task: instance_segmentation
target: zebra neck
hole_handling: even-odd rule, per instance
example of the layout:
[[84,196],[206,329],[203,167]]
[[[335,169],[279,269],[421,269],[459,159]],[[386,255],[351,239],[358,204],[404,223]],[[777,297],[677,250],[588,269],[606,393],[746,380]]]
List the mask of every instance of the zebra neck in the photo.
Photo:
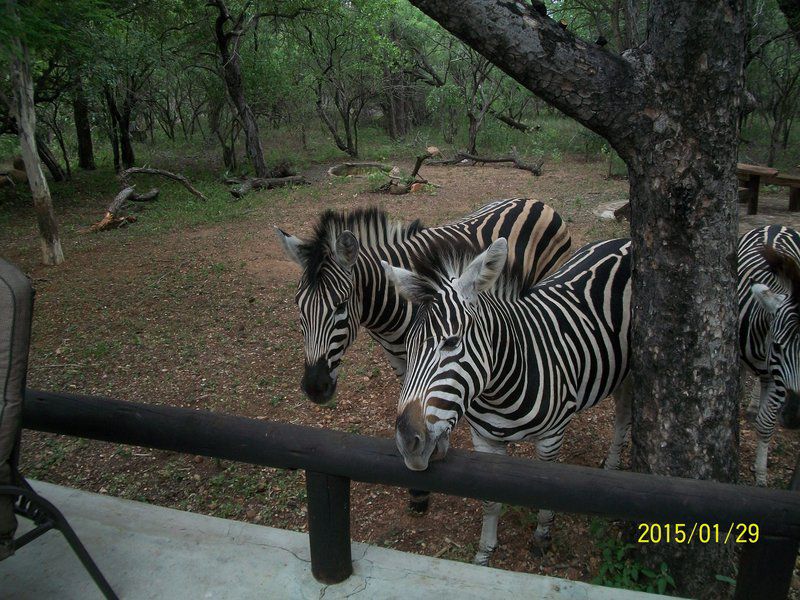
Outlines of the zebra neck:
[[360,324],[387,349],[404,343],[406,330],[410,324],[412,313],[411,304],[399,295],[395,287],[389,282],[381,265],[382,260],[394,266],[410,267],[410,253],[412,246],[407,243],[399,243],[389,246],[366,248],[360,254],[355,270],[355,290],[359,297],[361,309]]
[[520,333],[527,324],[519,318],[516,303],[489,297],[481,299],[477,326],[482,330],[486,344],[486,360],[491,379],[483,383],[480,400],[493,405],[503,403],[509,399],[523,394],[527,377],[528,366],[525,357],[525,343]]

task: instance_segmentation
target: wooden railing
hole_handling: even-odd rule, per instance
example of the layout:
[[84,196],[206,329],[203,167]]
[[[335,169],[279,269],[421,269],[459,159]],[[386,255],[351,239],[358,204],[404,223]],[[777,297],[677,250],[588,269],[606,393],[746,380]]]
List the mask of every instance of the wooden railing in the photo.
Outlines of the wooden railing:
[[[800,538],[800,492],[597,469],[450,449],[446,461],[434,463],[424,473],[407,470],[392,440],[182,408],[125,402],[107,398],[26,390],[22,425],[29,429],[219,458],[278,468],[306,470],[309,534],[313,576],[323,583],[338,583],[353,574],[350,547],[350,480],[426,490],[510,504],[595,515],[638,522],[718,524],[726,530],[731,523],[758,523],[761,541],[744,546],[741,556],[736,590],[736,598],[786,598]],[[796,471],[792,486],[795,491],[800,482]]]

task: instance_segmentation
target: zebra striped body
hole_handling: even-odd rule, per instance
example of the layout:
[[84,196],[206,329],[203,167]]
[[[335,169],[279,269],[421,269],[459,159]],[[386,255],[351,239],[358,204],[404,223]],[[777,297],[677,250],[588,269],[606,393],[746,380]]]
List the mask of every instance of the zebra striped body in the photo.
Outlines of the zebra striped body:
[[[774,432],[778,413],[786,402],[787,393],[800,394],[800,288],[800,234],[787,227],[773,225],[752,230],[741,237],[738,247],[739,348],[742,360],[760,380],[760,397],[757,405],[751,405],[751,410],[757,410],[755,422],[758,437],[755,466],[756,484],[764,486],[767,482],[767,459],[769,442]],[[776,254],[764,249],[775,249]]]
[[536,282],[564,261],[570,249],[571,238],[560,216],[547,205],[530,199],[517,198],[492,202],[455,223],[433,228],[424,228],[417,222],[404,226],[389,221],[384,213],[373,209],[355,211],[348,214],[324,213],[321,217],[312,240],[304,242],[279,230],[279,238],[289,256],[304,268],[296,296],[303,331],[306,368],[302,388],[314,402],[325,403],[333,397],[342,357],[362,325],[381,346],[397,375],[402,378],[406,369],[405,337],[413,316],[413,308],[389,283],[380,265],[381,260],[409,267],[412,254],[425,252],[436,242],[467,242],[483,249],[501,236],[510,239],[509,260],[519,264],[530,282]]
[[[576,412],[591,407],[623,386],[626,393],[617,395],[617,419],[615,437],[606,467],[616,468],[630,422],[630,395],[622,384],[627,375],[629,362],[631,256],[629,240],[614,240],[590,244],[580,250],[555,273],[529,289],[506,269],[506,249],[501,239],[476,258],[461,249],[438,248],[435,260],[422,256],[414,260],[414,272],[384,264],[387,274],[404,295],[420,306],[408,335],[408,369],[398,405],[396,440],[408,468],[421,470],[447,453],[450,432],[463,415],[470,424],[476,450],[504,453],[506,441],[533,440],[539,459],[554,460],[562,444],[565,429]],[[487,504],[481,542],[476,562],[485,564],[496,543],[496,527],[499,504]],[[546,546],[553,512],[541,511],[535,541]]]

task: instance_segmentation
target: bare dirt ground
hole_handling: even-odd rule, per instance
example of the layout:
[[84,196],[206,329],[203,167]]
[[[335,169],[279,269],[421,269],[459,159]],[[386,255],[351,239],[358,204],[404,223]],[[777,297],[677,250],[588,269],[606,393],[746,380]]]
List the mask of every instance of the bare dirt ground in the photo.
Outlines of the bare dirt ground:
[[[387,437],[392,435],[398,384],[378,348],[363,334],[346,356],[335,408],[313,406],[298,389],[303,363],[302,342],[293,297],[299,270],[284,257],[271,231],[274,223],[299,236],[308,233],[317,215],[325,208],[344,209],[375,204],[401,219],[420,218],[430,226],[454,219],[493,199],[526,195],[550,203],[569,223],[576,247],[588,241],[627,235],[627,224],[600,221],[591,213],[598,204],[627,197],[627,182],[605,179],[605,164],[567,160],[546,165],[542,177],[506,167],[425,167],[424,176],[441,187],[433,194],[386,196],[369,193],[365,180],[337,181],[321,178],[307,188],[263,192],[265,201],[244,220],[145,236],[131,228],[89,237],[66,232],[64,243],[67,262],[59,268],[40,267],[36,238],[0,239],[1,254],[22,265],[35,281],[37,297],[28,386],[33,388],[103,395],[134,401],[188,407]],[[30,476],[60,484],[186,510],[298,530],[306,529],[304,474],[25,431],[22,469]],[[356,483],[353,487],[352,534],[355,540],[451,559],[471,560],[479,536],[481,513],[479,501],[435,495],[427,517],[409,516],[405,490]],[[500,519],[500,546],[492,562],[495,567],[586,580],[596,576],[601,554],[584,515],[558,515],[552,551],[543,558],[532,558],[526,547],[536,519],[530,510],[509,507]],[[612,434],[612,406],[609,401],[573,421],[560,460],[570,463],[599,467]],[[798,432],[781,430],[774,438],[770,458],[770,486],[783,487],[789,479],[798,449]],[[741,481],[751,484],[754,440],[753,426],[742,418]],[[784,191],[765,194],[761,207],[778,212],[758,219],[786,219]],[[92,222],[103,206],[102,201],[78,209],[84,222]],[[454,435],[454,446],[470,447],[465,426]],[[531,447],[520,443],[511,453],[531,456]]]

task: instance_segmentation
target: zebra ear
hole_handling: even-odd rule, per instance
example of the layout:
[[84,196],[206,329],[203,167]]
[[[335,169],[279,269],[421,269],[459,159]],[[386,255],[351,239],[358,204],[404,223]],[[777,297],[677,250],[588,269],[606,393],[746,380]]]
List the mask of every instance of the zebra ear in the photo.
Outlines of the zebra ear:
[[353,233],[349,231],[343,231],[337,238],[335,248],[336,259],[339,264],[348,269],[352,268],[355,264],[359,250],[359,242]]
[[470,263],[456,282],[456,287],[464,297],[471,301],[475,300],[478,293],[490,289],[503,271],[507,260],[508,250],[508,244],[506,238],[499,238]]
[[288,258],[305,269],[305,261],[299,251],[302,241],[298,238],[285,232],[276,226],[273,228]]
[[420,301],[419,286],[419,278],[412,272],[402,268],[390,266],[386,261],[380,261],[383,268],[389,281],[393,283],[401,295],[412,303]]
[[755,284],[751,286],[751,291],[757,300],[767,312],[770,315],[775,314],[780,306],[786,299],[786,295],[773,292],[768,286],[761,284]]

